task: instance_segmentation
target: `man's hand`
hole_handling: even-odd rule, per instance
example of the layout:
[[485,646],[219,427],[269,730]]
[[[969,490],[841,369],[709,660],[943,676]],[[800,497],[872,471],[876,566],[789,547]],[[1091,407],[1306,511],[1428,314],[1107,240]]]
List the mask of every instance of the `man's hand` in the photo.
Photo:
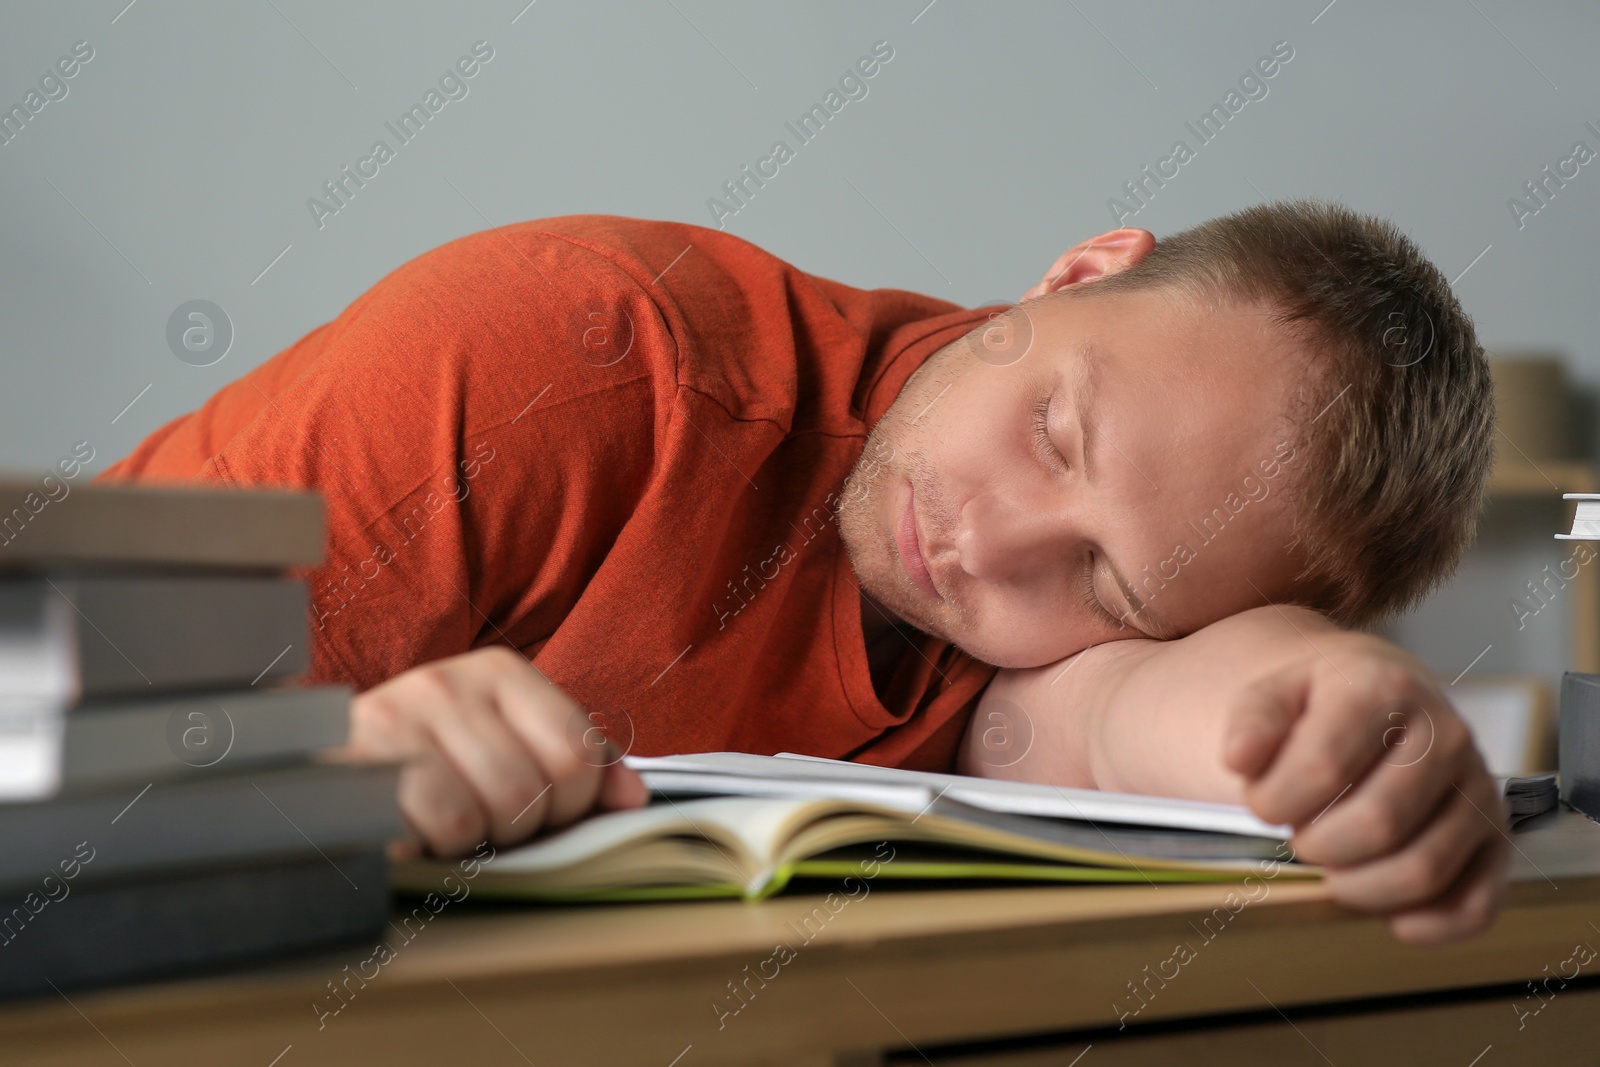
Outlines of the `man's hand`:
[[345,754],[354,759],[406,760],[399,784],[399,804],[406,819],[435,855],[463,854],[484,840],[503,846],[528,838],[538,829],[568,824],[593,811],[638,807],[648,795],[638,775],[621,764],[620,754],[592,747],[594,730],[579,706],[512,648],[487,647],[411,669],[357,696],[352,705],[351,735]]
[[1327,867],[1326,883],[1334,899],[1352,908],[1386,915],[1397,939],[1435,944],[1477,933],[1491,922],[1503,897],[1509,850],[1502,800],[1465,726],[1419,661],[1387,642],[1359,633],[1320,633],[1299,657],[1246,687],[1236,698],[1222,749],[1226,765],[1245,778],[1244,800],[1262,819],[1294,826],[1293,846],[1299,859]]
[[1171,642],[1136,639],[1107,642],[1045,668],[999,671],[971,720],[959,765],[964,773],[1247,805],[1265,820],[1293,825],[1296,857],[1325,867],[1333,899],[1349,907],[1386,916],[1399,940],[1433,944],[1468,936],[1491,923],[1503,896],[1509,848],[1502,802],[1466,728],[1426,669],[1414,657],[1377,637],[1342,631],[1313,611],[1288,605],[1248,610]]

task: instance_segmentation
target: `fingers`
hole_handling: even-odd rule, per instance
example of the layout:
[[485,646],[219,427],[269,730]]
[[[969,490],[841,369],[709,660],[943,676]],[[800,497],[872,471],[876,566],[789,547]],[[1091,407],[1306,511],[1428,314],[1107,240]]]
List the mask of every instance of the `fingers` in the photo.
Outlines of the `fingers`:
[[1382,764],[1399,768],[1413,768],[1406,787],[1423,789],[1426,795],[1413,794],[1412,812],[1419,801],[1426,810],[1436,804],[1456,767],[1439,755],[1455,756],[1471,739],[1453,711],[1441,699],[1426,691],[1415,677],[1398,664],[1347,665],[1342,672],[1330,667],[1308,689],[1305,709],[1271,766],[1246,788],[1247,801],[1265,820],[1301,825],[1318,816]]
[[1271,764],[1294,727],[1306,700],[1309,678],[1303,671],[1284,671],[1270,676],[1246,688],[1230,716],[1223,744],[1225,766],[1249,779],[1254,779]]
[[1391,931],[1397,939],[1405,943],[1420,945],[1439,945],[1457,941],[1481,932],[1493,922],[1505,898],[1510,852],[1509,842],[1497,835],[1494,839],[1485,843],[1450,891],[1442,897],[1423,906],[1392,915],[1389,920]]
[[1479,766],[1459,785],[1452,785],[1448,795],[1420,832],[1397,850],[1374,861],[1353,866],[1329,868],[1324,877],[1334,899],[1347,907],[1389,915],[1392,933],[1404,943],[1439,944],[1467,937],[1488,927],[1504,899],[1510,845],[1497,785]]
[[542,821],[531,809],[537,806],[550,788],[549,776],[528,746],[522,743],[493,705],[480,694],[469,693],[452,708],[452,713],[428,717],[427,725],[440,753],[470,788],[488,827],[487,839],[497,845],[509,844],[524,837]]
[[[1429,730],[1427,750],[1410,742],[1400,750],[1410,754],[1398,758],[1397,751],[1377,746],[1382,758],[1370,770],[1362,769],[1345,780],[1350,784],[1306,822],[1298,814],[1289,818],[1297,827],[1295,841],[1297,852],[1311,862],[1331,866],[1347,867],[1366,864],[1398,849],[1448,810],[1452,802],[1465,803],[1457,783],[1466,783],[1477,803],[1499,806],[1466,727],[1452,716]],[[1335,775],[1325,788],[1332,789],[1339,779]],[[1391,761],[1418,757],[1408,764]]]
[[[493,835],[504,841],[504,835],[494,831],[495,819],[486,796],[513,789],[508,780],[520,770],[535,770],[529,759],[518,768],[514,754],[519,748],[502,726],[497,740],[492,719],[457,685],[448,660],[409,671],[360,696],[353,702],[350,751],[361,758],[404,760],[397,798],[404,818],[434,851],[444,853],[463,851]],[[489,783],[482,790],[474,787],[476,782]]]
[[457,770],[435,750],[429,732],[407,698],[412,688],[402,683],[403,675],[357,697],[352,703],[350,736],[344,751],[353,760],[405,761],[399,777],[397,799],[403,818],[422,840],[402,843],[391,850],[396,858],[419,854],[423,843],[440,853],[464,851],[483,839],[481,831],[487,824],[480,804]]
[[526,672],[509,673],[494,680],[493,699],[503,720],[537,762],[543,780],[550,788],[537,799],[529,815],[536,819],[535,825],[564,826],[591,810],[600,791],[603,766],[587,761],[580,752],[574,737],[592,728],[577,703],[543,678],[529,665]]
[[1263,819],[1296,827],[1293,842],[1298,859],[1323,866],[1331,897],[1346,907],[1387,916],[1396,938],[1413,943],[1440,943],[1474,934],[1491,923],[1503,899],[1510,846],[1505,833],[1503,804],[1467,729],[1425,668],[1395,649],[1366,636],[1326,638],[1298,663],[1244,689],[1231,715],[1224,743],[1224,762],[1243,778],[1246,803]]
[[648,790],[639,774],[619,761],[605,768],[598,804],[603,810],[621,810],[640,807],[650,799]]
[[1357,910],[1388,913],[1416,907],[1441,896],[1454,884],[1472,857],[1491,838],[1499,838],[1500,828],[1480,810],[1483,800],[1453,788],[1426,826],[1399,849],[1364,864],[1332,866],[1324,877],[1335,900]]
[[637,807],[648,798],[636,773],[622,766],[614,748],[583,748],[599,730],[572,700],[513,649],[486,648],[410,670],[355,698],[348,752],[357,758],[406,760],[399,786],[400,807],[408,822],[436,854],[459,854],[486,840],[501,846],[522,840],[544,827],[565,825],[600,806],[607,809]]
[[469,851],[486,837],[490,825],[480,800],[455,768],[438,752],[428,752],[414,758],[401,770],[398,794],[399,806],[404,817],[437,855],[455,855]]

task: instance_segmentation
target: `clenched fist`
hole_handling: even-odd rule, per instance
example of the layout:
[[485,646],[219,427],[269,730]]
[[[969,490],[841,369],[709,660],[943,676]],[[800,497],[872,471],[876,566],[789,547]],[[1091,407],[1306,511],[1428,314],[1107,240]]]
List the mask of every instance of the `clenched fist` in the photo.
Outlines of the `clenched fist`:
[[1318,633],[1292,661],[1244,688],[1236,697],[1224,741],[1224,762],[1245,778],[1244,800],[1262,819],[1294,826],[1293,846],[1299,859],[1327,867],[1326,883],[1335,900],[1352,908],[1387,915],[1393,933],[1404,942],[1441,942],[1475,933],[1491,923],[1503,895],[1510,848],[1502,800],[1466,727],[1422,664],[1396,646],[1364,633]]
[[486,839],[497,846],[517,843],[541,829],[566,825],[593,811],[638,807],[648,798],[639,776],[621,763],[619,754],[602,754],[592,745],[594,730],[579,706],[516,651],[505,647],[486,647],[411,669],[357,696],[352,705],[351,735],[345,753],[353,759],[403,760],[398,801],[406,819],[432,853],[446,856],[464,853]]
[[[1267,822],[1291,824],[1297,858],[1323,867],[1333,900],[1386,918],[1397,939],[1417,943],[1439,943],[1471,935],[1492,923],[1504,893],[1510,845],[1502,801],[1466,728],[1427,669],[1410,654],[1372,635],[1342,631],[1316,612],[1293,605],[1269,605],[1239,613],[1176,640],[1111,640],[1044,668],[998,671],[969,727],[961,764],[967,773],[1246,805]],[[996,760],[982,728],[994,721],[1025,726],[1026,744]]]

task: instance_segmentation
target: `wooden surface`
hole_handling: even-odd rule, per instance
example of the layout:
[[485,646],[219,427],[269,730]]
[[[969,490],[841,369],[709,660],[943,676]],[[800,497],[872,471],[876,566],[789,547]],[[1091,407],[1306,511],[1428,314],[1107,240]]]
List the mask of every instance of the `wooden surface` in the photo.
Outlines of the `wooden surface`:
[[[1181,941],[1197,947],[1171,980],[1157,985],[1119,1039],[1130,1039],[1148,1024],[1233,1013],[1294,1012],[1303,1006],[1509,984],[1548,975],[1583,941],[1600,944],[1600,828],[1573,812],[1543,817],[1535,831],[1516,834],[1517,872],[1504,916],[1487,934],[1463,944],[1429,951],[1397,945],[1381,922],[1343,912],[1327,902],[1320,884],[1263,883],[1259,897],[1204,933],[1199,926],[1236,886],[1069,887],[907,891],[881,883],[818,921],[821,896],[787,896],[752,905],[737,902],[552,908],[473,908],[470,902],[448,906],[409,943],[390,933],[395,958],[319,1025],[318,1003],[332,1005],[328,984],[374,952],[371,945],[231,975],[40,999],[0,1007],[0,1064],[162,1065],[469,1064],[861,1064],[881,1062],[881,1053],[1016,1036],[1116,1031],[1119,1003],[1136,1005],[1127,986],[1163,966]],[[781,941],[794,952],[785,964],[768,964],[739,1013],[721,1015],[712,1005],[737,1006],[727,986],[760,969]],[[800,925],[809,915],[816,930],[808,944]],[[1503,1016],[1517,1020],[1503,992]]]

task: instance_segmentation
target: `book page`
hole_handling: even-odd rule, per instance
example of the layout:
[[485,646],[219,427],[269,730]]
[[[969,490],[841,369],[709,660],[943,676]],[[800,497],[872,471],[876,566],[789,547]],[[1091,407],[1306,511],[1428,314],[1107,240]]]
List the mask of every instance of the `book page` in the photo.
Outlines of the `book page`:
[[[723,752],[657,757],[626,757],[625,763],[645,776],[647,786],[653,772],[694,772],[776,780],[917,786],[988,811],[1129,825],[1216,832],[1283,840],[1292,835],[1290,827],[1268,824],[1243,807],[1195,801],[889,768],[793,754],[770,756]],[[732,780],[728,792],[737,791]]]
[[629,849],[641,842],[677,836],[696,836],[711,841],[728,861],[730,880],[747,887],[765,882],[775,858],[799,828],[819,816],[853,804],[805,799],[736,796],[657,801],[644,808],[598,814],[533,843],[503,852],[493,860],[493,870],[505,873],[556,871],[587,862],[604,855]]

